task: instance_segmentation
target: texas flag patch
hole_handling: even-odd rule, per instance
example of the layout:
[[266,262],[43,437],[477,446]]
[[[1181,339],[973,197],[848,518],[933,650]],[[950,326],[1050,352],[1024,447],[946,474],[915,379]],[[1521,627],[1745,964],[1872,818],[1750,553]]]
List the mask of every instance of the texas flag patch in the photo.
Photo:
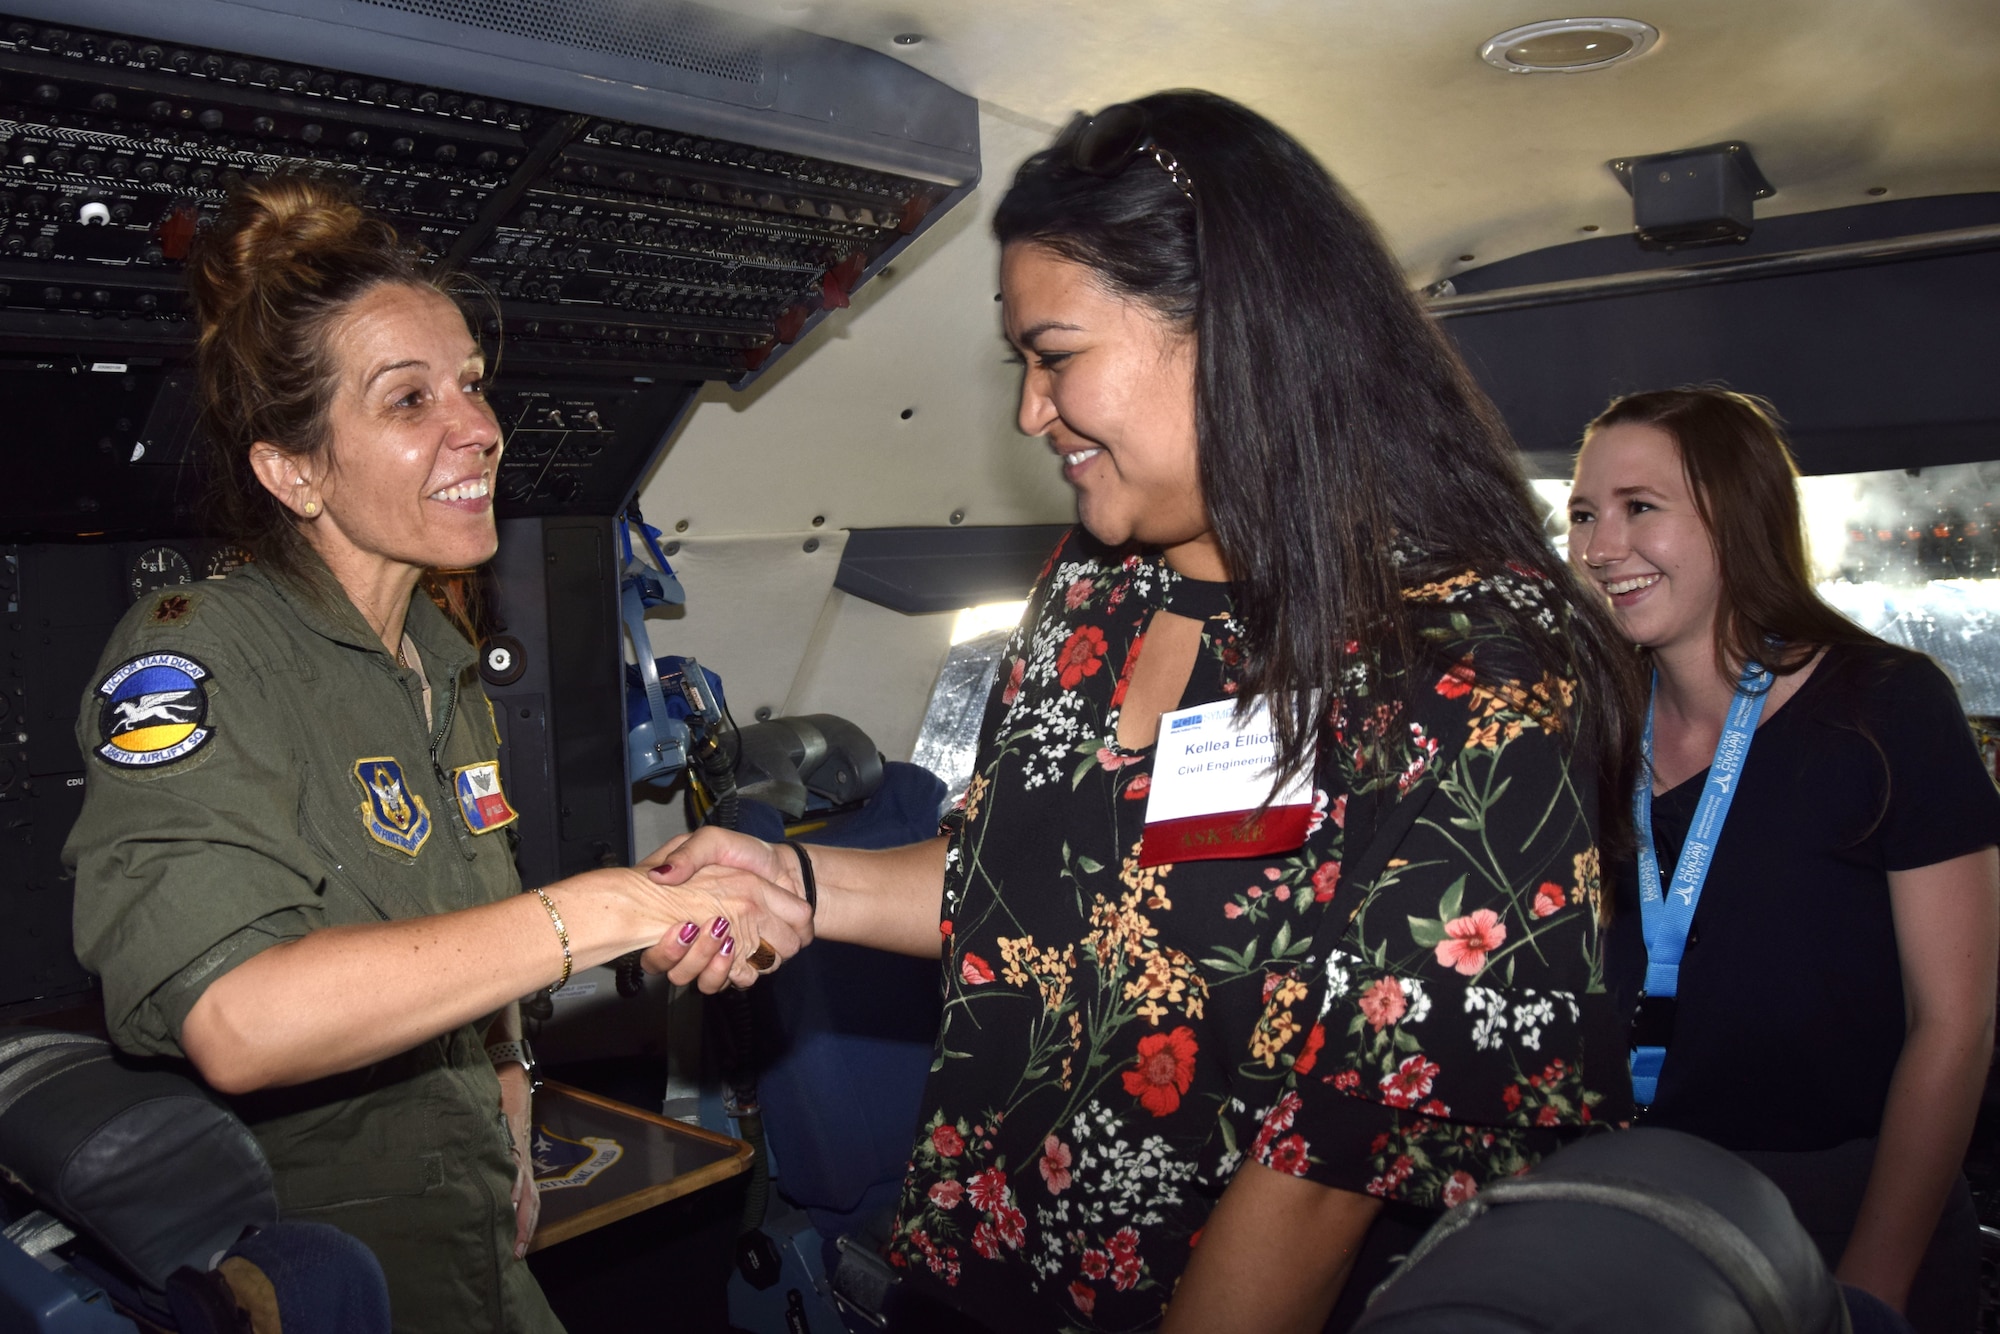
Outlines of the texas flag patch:
[[454,771],[455,791],[468,827],[476,834],[488,833],[514,822],[518,818],[501,789],[498,761],[489,761],[462,767]]

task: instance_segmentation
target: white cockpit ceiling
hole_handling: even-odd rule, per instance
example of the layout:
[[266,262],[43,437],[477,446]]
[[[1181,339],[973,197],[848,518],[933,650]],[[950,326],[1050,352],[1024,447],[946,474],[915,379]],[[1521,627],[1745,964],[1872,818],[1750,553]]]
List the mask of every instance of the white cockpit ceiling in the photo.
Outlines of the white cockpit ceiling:
[[[1202,86],[1242,100],[1300,136],[1373,212],[1416,281],[1449,275],[1468,252],[1480,263],[1576,238],[1585,224],[1616,232],[1630,223],[1627,197],[1603,164],[1611,157],[1744,139],[1779,192],[1761,210],[1770,215],[1865,202],[1867,189],[1886,186],[1891,196],[2000,189],[2000,5],[1983,0],[1614,0],[1607,9],[1567,8],[1521,0],[1162,0],[1086,3],[1062,0],[739,0],[737,8],[887,52],[978,98],[992,113],[1053,129],[1074,111],[1172,86]],[[1584,14],[1641,19],[1662,32],[1646,56],[1595,72],[1510,75],[1481,62],[1482,41],[1527,22]],[[924,38],[912,47],[893,43],[905,31]],[[989,177],[1008,164],[988,156]]]

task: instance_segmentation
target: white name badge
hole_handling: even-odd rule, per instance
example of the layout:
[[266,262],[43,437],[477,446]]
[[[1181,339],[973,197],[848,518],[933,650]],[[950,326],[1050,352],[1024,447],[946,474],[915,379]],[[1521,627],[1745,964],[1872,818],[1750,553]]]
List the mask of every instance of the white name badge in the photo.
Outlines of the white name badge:
[[1248,857],[1293,850],[1304,843],[1312,811],[1312,784],[1308,773],[1295,773],[1282,784],[1268,807],[1258,813],[1271,791],[1278,744],[1266,701],[1259,700],[1244,719],[1237,719],[1235,701],[1225,700],[1165,714],[1161,717],[1139,861],[1143,867],[1178,861]]

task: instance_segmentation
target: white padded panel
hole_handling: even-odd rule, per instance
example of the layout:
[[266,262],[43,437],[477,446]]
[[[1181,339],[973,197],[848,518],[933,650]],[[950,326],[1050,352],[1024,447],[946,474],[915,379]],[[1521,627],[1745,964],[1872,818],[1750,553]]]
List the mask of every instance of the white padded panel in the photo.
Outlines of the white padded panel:
[[911,755],[933,684],[948,650],[955,614],[905,615],[835,590],[830,596],[820,634],[805,657],[783,710],[785,714],[828,713],[844,717],[861,727],[888,759],[907,761]]
[[1019,376],[1000,337],[996,248],[989,237],[990,212],[1020,159],[1046,142],[1045,132],[982,115],[984,179],[980,188],[859,293],[852,308],[831,315],[769,374],[741,394],[716,385],[706,390],[640,494],[645,514],[664,529],[685,517],[693,536],[802,531],[819,515],[829,528],[946,525],[955,511],[975,526],[1063,522],[1074,516],[1072,496],[1043,442],[1020,435],[1014,425]]
[[[843,532],[807,532],[683,540],[679,553],[669,558],[688,596],[685,607],[657,609],[649,614],[647,626],[655,654],[692,656],[722,677],[730,708],[740,724],[749,725],[759,707],[781,710],[822,606],[830,590],[845,540]],[[818,540],[818,551],[809,554],[802,549],[807,540]]]

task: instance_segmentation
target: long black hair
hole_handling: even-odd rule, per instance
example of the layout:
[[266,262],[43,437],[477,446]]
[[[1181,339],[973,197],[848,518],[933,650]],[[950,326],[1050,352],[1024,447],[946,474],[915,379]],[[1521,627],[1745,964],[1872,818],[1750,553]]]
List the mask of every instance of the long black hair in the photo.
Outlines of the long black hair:
[[[1273,710],[1285,767],[1309,763],[1326,725],[1326,703],[1338,698],[1347,642],[1378,643],[1410,662],[1414,624],[1401,589],[1443,573],[1525,567],[1552,579],[1568,602],[1567,634],[1556,634],[1496,600],[1491,613],[1510,623],[1541,669],[1575,675],[1582,691],[1573,716],[1580,746],[1595,752],[1602,823],[1623,843],[1639,694],[1630,650],[1601,601],[1583,588],[1547,543],[1506,428],[1416,300],[1367,218],[1312,155],[1269,121],[1233,101],[1197,90],[1156,93],[1132,104],[1161,156],[1139,150],[1114,171],[1077,149],[1089,123],[1081,120],[1020,168],[993,221],[1001,245],[1030,242],[1092,270],[1111,291],[1145,304],[1195,335],[1199,481],[1250,640],[1243,685],[1246,697],[1290,692],[1294,707]],[[1415,564],[1391,558],[1398,548],[1418,552]]]

